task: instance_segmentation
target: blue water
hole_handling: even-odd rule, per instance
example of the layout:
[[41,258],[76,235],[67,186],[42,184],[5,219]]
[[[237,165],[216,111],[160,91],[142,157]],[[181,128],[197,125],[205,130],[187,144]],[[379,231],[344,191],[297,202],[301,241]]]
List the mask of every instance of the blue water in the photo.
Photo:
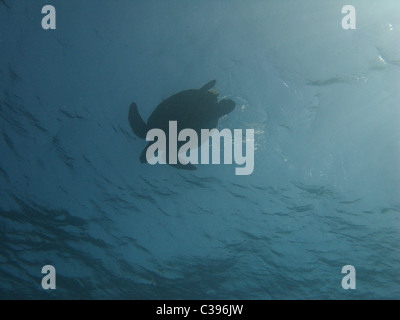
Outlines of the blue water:
[[[56,10],[56,30],[43,30],[41,9],[48,1],[3,0],[0,6],[0,299],[400,299],[400,114],[399,110],[400,90],[400,3],[396,1],[351,1],[357,13],[357,29],[344,31],[341,26],[343,1],[104,1],[50,1]],[[236,101],[236,109],[220,121],[218,128],[255,129],[255,169],[250,176],[235,176],[235,165],[198,165],[197,171],[178,170],[166,165],[141,164],[138,157],[147,143],[133,135],[127,118],[130,102],[135,101],[145,121],[162,100],[181,90],[198,88],[216,78],[218,93]],[[53,265],[56,270],[56,290],[44,290],[41,285],[43,265]],[[341,283],[345,264],[356,268],[356,289],[343,290]]]

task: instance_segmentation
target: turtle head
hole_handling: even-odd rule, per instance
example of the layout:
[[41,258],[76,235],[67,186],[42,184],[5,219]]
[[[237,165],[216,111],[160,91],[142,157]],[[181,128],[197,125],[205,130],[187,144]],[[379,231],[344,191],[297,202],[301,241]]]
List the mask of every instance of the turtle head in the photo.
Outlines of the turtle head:
[[235,107],[235,103],[233,100],[229,99],[222,99],[218,104],[218,106],[217,107],[219,116],[217,117],[221,117],[228,114],[233,111]]

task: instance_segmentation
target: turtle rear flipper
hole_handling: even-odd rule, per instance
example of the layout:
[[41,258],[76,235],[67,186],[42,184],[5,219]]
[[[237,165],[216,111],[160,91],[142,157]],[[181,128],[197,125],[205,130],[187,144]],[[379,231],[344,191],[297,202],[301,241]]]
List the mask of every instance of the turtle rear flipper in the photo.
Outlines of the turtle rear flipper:
[[138,111],[137,105],[133,102],[130,106],[128,118],[131,127],[133,132],[140,138],[144,139],[146,138],[147,130],[147,126],[146,124],[141,117]]
[[[164,159],[164,161],[174,168],[185,170],[197,170],[197,168],[192,164],[191,163],[183,164],[178,160],[176,164],[170,164],[168,160],[167,159]],[[139,158],[141,163],[146,163],[148,162],[146,156],[147,150],[153,142],[149,142],[145,148],[143,150]],[[166,158],[168,157],[168,154],[166,154]],[[165,149],[168,150],[168,147]]]
[[214,87],[216,83],[216,80],[211,80],[211,81],[204,85],[200,90],[203,91],[207,91]]
[[194,165],[190,163],[186,164],[183,164],[179,162],[176,164],[168,164],[171,166],[178,169],[185,170],[189,170],[194,171],[192,170],[197,170],[197,169]]

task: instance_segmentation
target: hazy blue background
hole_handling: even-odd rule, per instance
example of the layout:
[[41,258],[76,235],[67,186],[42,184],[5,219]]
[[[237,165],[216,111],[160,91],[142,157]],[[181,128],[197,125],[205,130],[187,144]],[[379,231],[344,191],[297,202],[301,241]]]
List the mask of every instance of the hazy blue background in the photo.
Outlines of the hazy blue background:
[[[0,298],[71,299],[317,299],[400,298],[400,153],[399,107],[400,95],[400,1],[199,1],[35,1],[5,0],[0,4]],[[236,100],[236,110],[221,121],[219,128],[253,128],[256,132],[255,170],[251,176],[235,176],[234,165],[200,165],[195,172],[180,171],[167,166],[141,165],[138,158],[146,142],[133,136],[127,119],[128,107],[135,100],[145,120],[161,100],[183,89],[198,88],[215,78],[220,95]],[[57,273],[57,289],[49,293],[41,288],[41,267],[47,264],[55,265]],[[41,8],[50,2],[57,9],[57,30],[41,29]],[[357,289],[345,291],[341,288],[342,266],[354,265],[357,271]],[[343,30],[341,8],[347,4],[355,5],[357,12],[357,30]]]

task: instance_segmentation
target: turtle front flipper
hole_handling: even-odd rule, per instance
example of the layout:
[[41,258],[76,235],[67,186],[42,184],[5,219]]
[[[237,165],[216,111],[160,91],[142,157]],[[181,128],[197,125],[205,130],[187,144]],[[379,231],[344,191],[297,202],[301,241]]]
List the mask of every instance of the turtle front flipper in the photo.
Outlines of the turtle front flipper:
[[138,111],[137,105],[133,102],[130,106],[128,118],[131,127],[133,132],[140,138],[144,139],[146,138],[147,130],[147,126],[146,124],[141,117]]
[[153,142],[149,142],[145,148],[143,150],[139,158],[141,163],[147,163],[146,154],[147,150],[152,143]]
[[213,80],[209,82],[203,86],[200,90],[203,91],[207,91],[214,87],[216,83],[216,80]]

